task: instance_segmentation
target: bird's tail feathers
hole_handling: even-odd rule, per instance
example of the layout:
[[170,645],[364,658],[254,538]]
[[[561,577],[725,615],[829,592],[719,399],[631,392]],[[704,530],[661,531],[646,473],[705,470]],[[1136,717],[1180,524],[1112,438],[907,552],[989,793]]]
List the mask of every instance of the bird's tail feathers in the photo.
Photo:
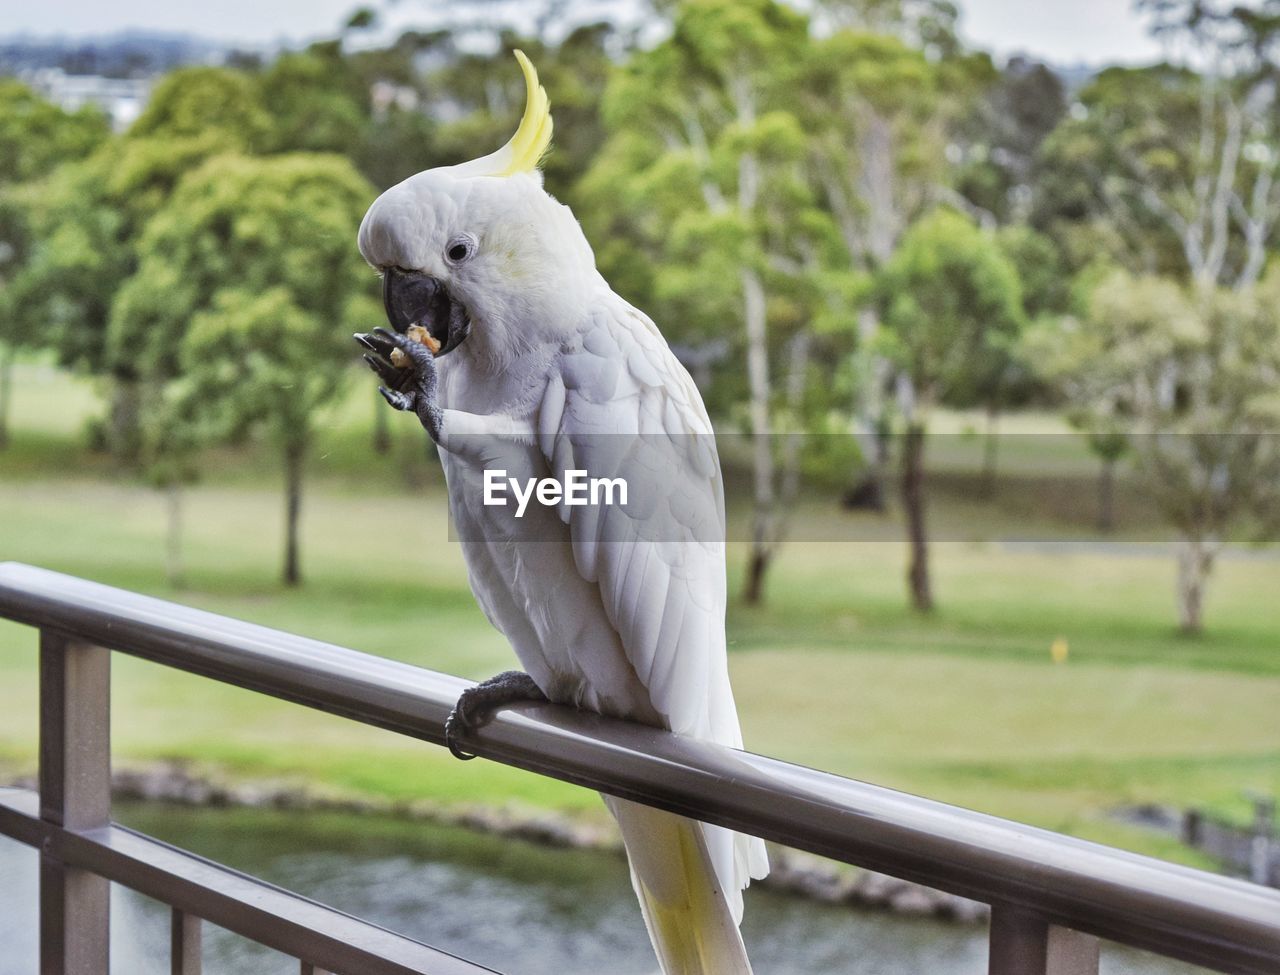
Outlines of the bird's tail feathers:
[[740,891],[734,889],[726,897],[709,851],[703,824],[626,800],[604,797],[607,804],[619,824],[628,853],[633,886],[664,975],[753,975],[735,917],[734,902],[740,903]]

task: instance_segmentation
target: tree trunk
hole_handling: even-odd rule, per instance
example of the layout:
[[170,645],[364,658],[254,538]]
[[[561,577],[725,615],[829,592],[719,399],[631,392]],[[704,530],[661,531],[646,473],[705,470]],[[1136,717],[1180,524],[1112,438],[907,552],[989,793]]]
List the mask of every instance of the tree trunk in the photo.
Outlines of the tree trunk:
[[763,601],[765,575],[771,559],[771,550],[766,546],[753,546],[749,560],[743,595],[744,602],[749,605],[760,605]]
[[1201,633],[1203,628],[1203,600],[1209,576],[1212,570],[1217,549],[1213,542],[1194,538],[1185,538],[1178,558],[1178,604],[1180,628],[1184,634],[1193,635]]
[[[749,394],[749,412],[753,442],[753,513],[752,546],[743,600],[752,605],[762,602],[764,575],[770,561],[775,538],[775,478],[770,410],[771,394],[767,339],[767,313],[764,286],[759,274],[753,267],[744,265],[740,269]],[[757,207],[760,182],[759,164],[754,152],[744,151],[738,160],[737,208],[741,216],[750,217]],[[755,94],[748,75],[740,74],[731,79],[730,86],[738,123],[747,128],[754,124],[756,116]]]
[[747,342],[747,367],[750,397],[749,407],[753,442],[753,522],[751,555],[743,598],[750,605],[758,604],[763,599],[763,576],[769,564],[774,532],[773,525],[775,503],[774,488],[775,478],[770,416],[770,383],[768,363],[764,289],[758,275],[752,269],[744,268],[741,273],[744,302],[744,317]]
[[910,549],[910,561],[908,573],[909,591],[913,607],[920,612],[930,612],[934,606],[929,573],[924,500],[924,427],[918,423],[909,423],[903,444],[901,493],[908,526]]
[[390,451],[392,443],[389,425],[389,417],[390,409],[375,388],[375,399],[374,428],[372,440],[372,447],[375,454],[385,455]]
[[885,359],[869,351],[879,327],[879,321],[874,309],[864,309],[858,315],[858,387],[855,414],[855,436],[859,444],[864,466],[845,497],[846,507],[881,512],[886,510],[885,474],[889,460],[888,439],[885,435],[885,412],[883,391],[888,365]]
[[1098,512],[1097,527],[1100,532],[1110,534],[1114,529],[1114,471],[1116,462],[1115,458],[1107,457],[1102,460],[1099,474],[1098,489]]
[[285,480],[286,502],[285,517],[286,525],[283,581],[286,586],[295,587],[301,583],[298,530],[302,498],[302,480],[306,447],[303,441],[290,441],[285,444]]
[[999,409],[993,405],[989,405],[986,410],[986,425],[982,482],[982,496],[989,498],[995,494],[995,486],[998,470],[998,427]]
[[[786,383],[786,399],[789,418],[789,428],[782,446],[781,456],[780,497],[784,513],[790,510],[799,495],[801,483],[801,464],[803,449],[803,407],[811,353],[812,335],[806,330],[801,330],[792,337],[788,345],[788,365]],[[785,527],[778,525],[777,537],[785,535]]]
[[185,575],[182,551],[183,534],[182,487],[176,480],[165,487],[167,512],[166,565],[167,579],[171,587],[177,589],[185,586]]
[[106,446],[110,454],[118,461],[126,466],[132,467],[138,462],[141,445],[141,408],[142,390],[141,383],[134,378],[115,377],[111,383],[111,397],[106,434]]
[[0,449],[6,448],[9,441],[9,420],[12,385],[12,376],[15,353],[13,347],[3,342],[0,346]]
[[[753,529],[753,541],[743,593],[744,602],[749,605],[758,605],[763,602],[765,576],[785,530],[786,512],[790,510],[799,494],[801,482],[802,433],[796,429],[802,411],[805,381],[810,358],[811,334],[803,330],[794,336],[789,344],[789,361],[787,373],[786,395],[791,427],[782,437],[778,491],[774,490],[774,466],[771,437],[757,435],[756,444],[769,448],[757,458],[757,471],[767,473],[765,507],[759,507]],[[758,485],[757,501],[761,498]],[[783,514],[778,514],[779,502]]]

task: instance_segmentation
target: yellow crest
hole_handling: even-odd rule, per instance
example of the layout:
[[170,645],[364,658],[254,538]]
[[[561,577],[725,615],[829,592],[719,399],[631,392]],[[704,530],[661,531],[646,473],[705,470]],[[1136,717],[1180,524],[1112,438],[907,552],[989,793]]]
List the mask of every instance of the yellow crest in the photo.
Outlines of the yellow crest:
[[470,176],[485,176],[506,177],[522,173],[536,172],[539,164],[549,147],[552,138],[553,124],[546,90],[539,84],[536,68],[521,50],[514,50],[514,54],[521,67],[526,85],[526,100],[524,112],[517,131],[502,148],[484,157],[453,167],[457,172]]
[[544,88],[540,85],[535,68],[523,51],[515,49],[514,54],[521,67],[526,85],[526,102],[524,112],[518,129],[507,145],[511,153],[509,162],[505,170],[497,175],[507,176],[535,170],[550,146],[553,129],[548,97]]

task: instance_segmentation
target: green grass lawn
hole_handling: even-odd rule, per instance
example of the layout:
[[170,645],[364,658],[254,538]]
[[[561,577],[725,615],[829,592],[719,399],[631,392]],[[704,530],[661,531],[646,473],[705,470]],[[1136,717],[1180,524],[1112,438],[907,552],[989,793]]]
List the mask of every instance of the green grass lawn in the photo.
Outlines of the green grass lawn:
[[[1113,821],[1107,810],[1136,801],[1199,805],[1244,820],[1246,789],[1280,794],[1280,559],[1227,558],[1212,579],[1205,637],[1187,640],[1173,632],[1173,562],[1153,546],[1058,549],[999,542],[1003,529],[972,497],[943,490],[935,505],[938,521],[970,525],[976,540],[939,543],[935,549],[939,612],[923,619],[905,609],[903,545],[895,541],[814,541],[864,518],[866,538],[879,521],[840,513],[829,499],[811,497],[794,516],[794,536],[778,558],[764,608],[730,607],[731,665],[748,747],[786,759],[1141,851],[1198,862],[1177,845]],[[170,590],[163,575],[164,499],[83,450],[83,420],[96,406],[92,389],[36,363],[20,367],[12,447],[0,455],[0,559],[29,562],[451,673],[481,678],[515,663],[504,641],[485,621],[467,590],[460,550],[447,539],[443,490],[411,425],[397,422],[394,451],[382,458],[367,449],[373,404],[363,387],[325,422],[303,515],[305,586],[287,591],[277,581],[283,507],[276,460],[265,447],[212,456],[206,480],[186,495],[188,587]],[[322,790],[454,803],[525,804],[601,816],[595,795],[489,763],[457,763],[440,749],[118,655],[114,673],[113,732],[119,762],[179,757],[229,776],[306,779]],[[0,766],[11,773],[35,762],[35,633],[0,623]],[[1085,491],[1093,468],[1086,454],[1061,433],[1051,441],[1064,496]],[[1032,497],[1025,481],[1046,476],[1024,455],[1001,486],[1001,499]],[[1071,516],[1052,512],[1020,522],[1044,538]],[[1071,644],[1068,663],[1052,664],[1049,645],[1060,636]],[[734,587],[744,554],[736,545],[730,556]]]

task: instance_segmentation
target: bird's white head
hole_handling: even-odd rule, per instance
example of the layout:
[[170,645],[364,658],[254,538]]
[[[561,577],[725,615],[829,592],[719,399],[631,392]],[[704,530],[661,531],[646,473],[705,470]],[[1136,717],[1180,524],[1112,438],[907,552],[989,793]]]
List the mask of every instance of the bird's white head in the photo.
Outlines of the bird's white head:
[[362,256],[383,275],[384,302],[391,325],[403,333],[411,324],[424,325],[441,344],[441,356],[465,344],[465,355],[499,368],[546,342],[555,341],[580,318],[586,292],[598,279],[593,254],[572,212],[544,191],[539,164],[549,147],[553,128],[547,96],[528,57],[516,50],[527,88],[525,112],[515,135],[498,151],[463,164],[426,170],[389,189],[376,200],[363,219],[358,240]]

